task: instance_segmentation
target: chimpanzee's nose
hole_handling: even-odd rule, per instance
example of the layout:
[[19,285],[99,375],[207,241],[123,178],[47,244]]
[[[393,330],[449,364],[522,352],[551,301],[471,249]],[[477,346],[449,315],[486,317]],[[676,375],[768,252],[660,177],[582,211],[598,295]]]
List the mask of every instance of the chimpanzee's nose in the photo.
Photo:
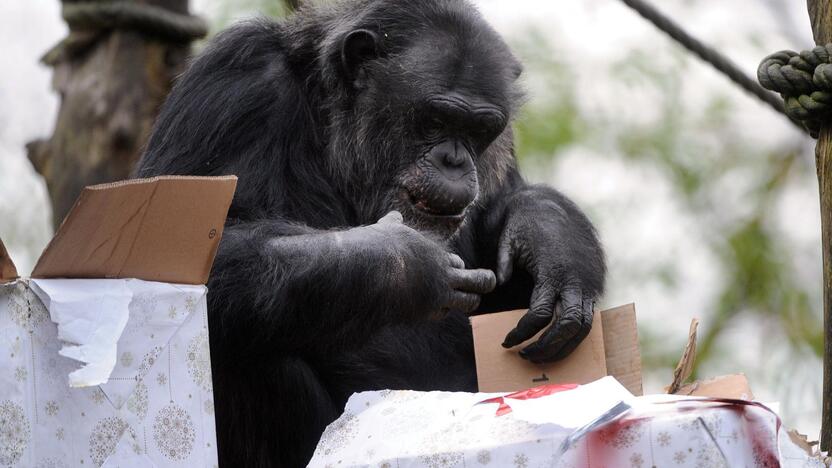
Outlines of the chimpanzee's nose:
[[459,151],[458,144],[455,143],[453,151],[449,151],[445,153],[444,162],[445,165],[452,168],[456,168],[462,166],[468,156],[467,151]]
[[465,146],[456,141],[446,141],[434,147],[431,153],[430,158],[434,166],[446,177],[452,180],[457,180],[472,170],[473,166],[471,155]]

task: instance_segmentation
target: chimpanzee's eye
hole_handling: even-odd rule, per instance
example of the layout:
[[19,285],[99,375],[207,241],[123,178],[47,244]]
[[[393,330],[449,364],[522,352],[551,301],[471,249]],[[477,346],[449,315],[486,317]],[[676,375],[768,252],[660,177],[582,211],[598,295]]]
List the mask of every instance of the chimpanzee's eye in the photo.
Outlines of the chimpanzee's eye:
[[478,125],[475,129],[475,135],[482,139],[488,139],[492,138],[495,132],[494,128],[490,126],[482,125]]
[[499,115],[488,115],[484,115],[478,118],[474,128],[475,134],[478,138],[489,141],[489,142],[497,137],[503,130],[505,126],[504,121]]
[[437,116],[433,116],[427,123],[425,128],[427,136],[434,137],[440,135],[443,131],[445,129],[445,125],[441,118]]

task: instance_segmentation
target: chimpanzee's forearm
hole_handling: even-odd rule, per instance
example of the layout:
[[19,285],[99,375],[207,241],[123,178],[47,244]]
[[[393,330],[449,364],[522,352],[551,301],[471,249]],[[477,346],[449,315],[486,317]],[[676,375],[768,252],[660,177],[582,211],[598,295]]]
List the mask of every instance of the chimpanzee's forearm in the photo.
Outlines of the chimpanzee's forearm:
[[428,290],[414,295],[406,285],[407,278],[418,276],[427,281],[436,276],[434,271],[419,271],[424,268],[435,268],[432,264],[414,256],[407,248],[369,226],[341,231],[317,231],[301,225],[272,220],[237,224],[226,228],[209,282],[212,340],[239,340],[234,343],[223,343],[242,353],[267,352],[278,349],[297,352],[344,345],[359,345],[383,325],[415,319],[435,307],[437,299]]

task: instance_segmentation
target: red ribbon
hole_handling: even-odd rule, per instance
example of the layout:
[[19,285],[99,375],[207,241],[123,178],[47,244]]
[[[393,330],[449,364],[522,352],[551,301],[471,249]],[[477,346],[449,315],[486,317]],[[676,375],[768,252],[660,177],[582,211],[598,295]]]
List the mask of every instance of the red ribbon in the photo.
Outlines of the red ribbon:
[[502,396],[484,400],[477,404],[496,403],[500,405],[496,412],[496,416],[502,416],[511,413],[512,409],[505,401],[505,399],[526,400],[534,399],[578,388],[578,384],[550,384],[536,387]]

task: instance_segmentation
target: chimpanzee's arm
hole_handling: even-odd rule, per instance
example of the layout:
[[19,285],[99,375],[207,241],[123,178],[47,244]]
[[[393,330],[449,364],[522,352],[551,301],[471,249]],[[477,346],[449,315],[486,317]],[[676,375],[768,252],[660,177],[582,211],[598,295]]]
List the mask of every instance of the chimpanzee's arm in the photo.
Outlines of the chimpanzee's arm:
[[497,273],[498,289],[484,297],[480,312],[528,307],[529,311],[507,336],[503,345],[507,347],[517,346],[548,326],[539,340],[522,350],[520,355],[537,362],[557,360],[569,354],[587,335],[591,326],[594,302],[603,291],[606,269],[603,251],[594,227],[576,205],[554,189],[526,184],[514,169],[499,191],[488,197],[472,217],[472,221],[457,237],[456,249],[471,267],[492,269]]
[[281,350],[303,353],[360,345],[383,325],[413,322],[448,309],[473,310],[479,302],[479,295],[492,290],[495,282],[493,273],[486,270],[465,270],[459,257],[447,253],[441,246],[402,224],[399,213],[391,213],[375,224],[341,231],[321,231],[280,220],[244,222],[226,228],[209,282],[212,338],[235,350],[235,355],[265,353]]

